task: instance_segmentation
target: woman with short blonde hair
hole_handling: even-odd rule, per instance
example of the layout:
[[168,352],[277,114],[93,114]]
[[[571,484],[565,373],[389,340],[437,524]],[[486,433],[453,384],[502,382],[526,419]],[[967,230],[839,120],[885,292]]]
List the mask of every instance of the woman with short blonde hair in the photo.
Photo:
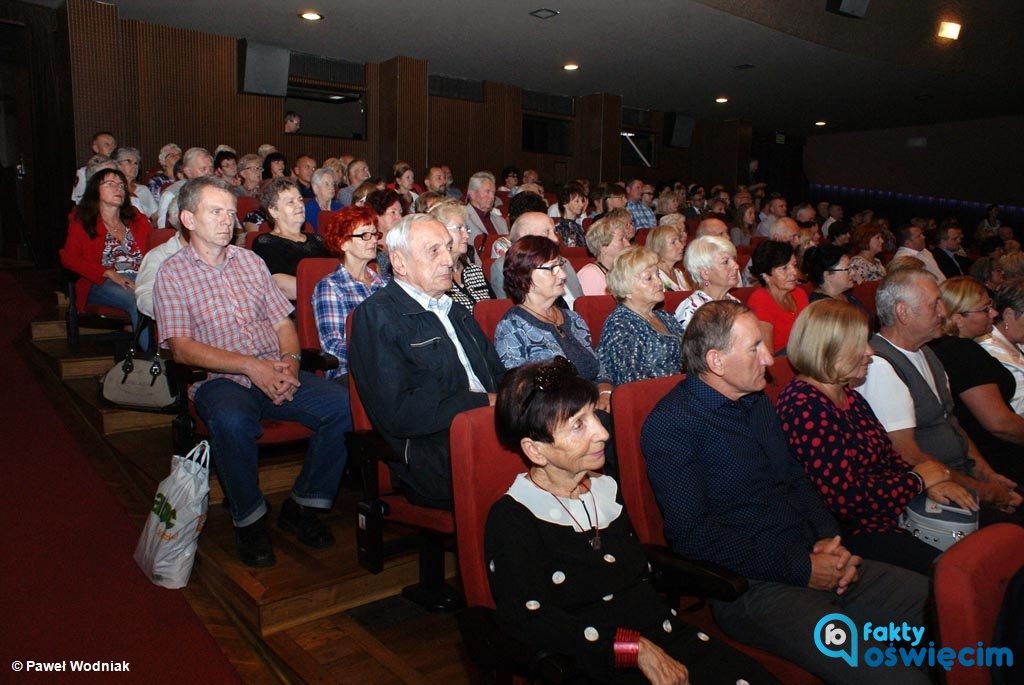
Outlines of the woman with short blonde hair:
[[612,267],[616,257],[629,246],[626,230],[628,224],[619,217],[606,216],[592,223],[586,234],[587,249],[596,257],[595,262],[585,265],[579,270],[577,275],[584,295],[606,295],[606,275]]
[[849,303],[828,299],[810,304],[797,316],[785,350],[797,375],[780,394],[776,406],[780,425],[789,442],[790,451],[802,465],[815,491],[841,524],[844,545],[855,554],[927,574],[939,550],[915,538],[899,527],[899,517],[911,500],[923,493],[940,502],[977,510],[971,494],[951,480],[950,470],[932,458],[911,467],[894,448],[888,435],[866,401],[853,387],[863,382],[874,351],[868,344],[868,320],[864,313]]
[[697,290],[679,304],[675,312],[675,316],[685,331],[695,311],[709,301],[728,299],[736,301],[736,298],[729,294],[729,290],[738,286],[740,282],[740,269],[736,259],[736,248],[729,240],[720,236],[704,236],[693,241],[686,252],[684,259],[684,266]]
[[658,275],[666,291],[679,291],[692,290],[693,286],[683,271],[677,268],[677,264],[681,261],[685,250],[687,234],[684,227],[682,231],[678,226],[666,223],[651,229],[647,237],[646,246],[658,256]]

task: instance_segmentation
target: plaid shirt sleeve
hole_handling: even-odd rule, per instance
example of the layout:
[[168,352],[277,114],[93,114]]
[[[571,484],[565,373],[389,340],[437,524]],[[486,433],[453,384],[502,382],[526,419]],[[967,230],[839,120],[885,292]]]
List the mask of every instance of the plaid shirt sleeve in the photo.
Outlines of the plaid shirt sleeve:
[[192,316],[188,306],[179,272],[174,267],[174,261],[168,260],[163,266],[157,273],[153,296],[154,317],[157,322],[160,336],[159,344],[163,346],[169,339],[176,337],[193,337]]
[[321,349],[339,360],[339,367],[327,373],[329,379],[347,372],[347,343],[345,335],[345,322],[348,315],[360,302],[354,298],[348,301],[350,294],[339,288],[332,276],[327,276],[316,285],[313,296],[314,313]]

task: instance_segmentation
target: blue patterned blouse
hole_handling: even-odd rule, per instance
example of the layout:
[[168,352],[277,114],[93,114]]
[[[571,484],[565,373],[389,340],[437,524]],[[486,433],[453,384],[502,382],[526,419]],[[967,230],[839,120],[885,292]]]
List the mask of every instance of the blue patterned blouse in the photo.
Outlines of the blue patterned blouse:
[[592,347],[590,331],[581,317],[571,310],[563,309],[563,324],[557,327],[536,317],[522,307],[516,306],[510,309],[498,324],[495,333],[495,348],[503,364],[510,370],[527,363],[543,361],[562,354],[575,365],[580,376],[596,383],[607,382],[608,377]]
[[602,366],[607,372],[613,384],[617,386],[621,384],[644,379],[677,374],[682,371],[681,342],[684,328],[672,315],[659,309],[654,311],[654,315],[663,323],[669,335],[664,335],[655,330],[645,319],[625,306],[620,304],[607,318],[603,327],[597,353]]

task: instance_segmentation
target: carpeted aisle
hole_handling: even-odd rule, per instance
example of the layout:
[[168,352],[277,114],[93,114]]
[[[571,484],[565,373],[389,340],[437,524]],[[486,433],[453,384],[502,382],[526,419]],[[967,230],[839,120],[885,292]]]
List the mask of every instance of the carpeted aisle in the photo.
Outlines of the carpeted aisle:
[[[0,621],[0,682],[39,683],[78,681],[125,683],[236,683],[241,680],[180,593],[150,585],[131,557],[139,534],[97,473],[15,348],[14,341],[25,334],[28,323],[45,308],[38,299],[26,295],[15,272],[0,272],[0,430],[0,512]],[[60,674],[15,672],[14,661],[65,662],[69,671],[72,659],[90,662],[129,662],[130,673],[104,673],[91,677],[78,673]]]

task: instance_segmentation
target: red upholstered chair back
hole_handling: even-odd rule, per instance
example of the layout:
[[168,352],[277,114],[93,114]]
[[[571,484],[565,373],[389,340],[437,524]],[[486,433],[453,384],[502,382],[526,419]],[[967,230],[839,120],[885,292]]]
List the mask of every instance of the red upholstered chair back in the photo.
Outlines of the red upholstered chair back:
[[496,327],[499,322],[505,314],[513,305],[511,299],[505,298],[500,299],[494,299],[482,300],[474,306],[473,315],[475,319],[487,337],[493,343]]
[[340,263],[339,258],[308,258],[300,260],[296,275],[296,324],[300,345],[303,350],[320,350],[320,345],[312,301],[313,291],[320,280],[334,271]]
[[584,218],[582,223],[582,227],[585,233],[589,228],[590,226],[594,220],[595,219],[587,217],[589,218]]
[[177,232],[175,228],[155,228],[150,231],[147,240],[147,252],[150,251],[171,239]]
[[273,229],[264,222],[257,231],[253,231],[245,233],[245,248],[252,251],[254,243],[258,236],[269,232]]
[[762,236],[752,236],[750,240],[750,244],[751,252],[756,249],[759,244],[769,239],[768,237]]
[[480,253],[482,257],[490,257],[492,252],[493,244],[500,238],[505,236],[493,234],[487,234],[484,239],[484,242]]
[[498,208],[502,216],[507,219],[509,213],[510,191],[495,191],[495,197],[502,202]]
[[[1010,523],[999,523],[981,529],[955,544],[940,557],[933,569],[933,593],[941,644],[956,649],[983,641],[989,647],[993,637],[995,624],[1010,580],[1024,564],[1024,528]],[[989,668],[981,666],[967,667],[956,663],[944,679],[947,685],[986,685],[992,682]]]
[[566,258],[571,264],[573,268],[577,273],[587,264],[594,262],[594,258],[587,253],[585,256],[566,256]]
[[616,302],[611,295],[585,295],[574,300],[573,309],[581,316],[586,323],[591,333],[592,345],[596,348],[600,339],[601,332],[605,321],[616,307]]
[[730,294],[737,298],[742,303],[746,304],[751,294],[757,286],[751,287],[740,287],[730,290]]
[[636,245],[644,246],[651,229],[647,228],[636,230],[635,241]]
[[260,206],[259,198],[255,197],[240,197],[237,201],[236,209],[239,222],[243,222],[246,216]]
[[876,298],[876,294],[881,281],[866,281],[853,287],[852,293],[863,305],[868,314],[873,318],[877,316]]
[[664,311],[674,315],[675,311],[681,303],[685,299],[692,295],[693,291],[686,290],[688,291],[667,291],[665,294],[665,299],[663,305]]
[[777,402],[777,398],[781,392],[791,380],[795,377],[796,373],[789,362],[787,357],[784,355],[776,357],[772,366],[766,369],[766,375],[767,383],[765,392],[773,405]]
[[577,258],[590,259],[590,254],[588,250],[585,246],[581,246],[577,247],[560,247],[560,253],[564,258],[569,259]]
[[[375,431],[373,425],[362,403],[353,376],[350,372],[348,379],[350,406],[354,431]],[[383,462],[378,462],[378,485],[381,496],[395,492],[390,477],[390,472]],[[354,317],[350,316],[346,320],[346,340],[351,341],[352,323]]]
[[750,261],[752,253],[740,253],[738,252],[736,260],[739,267],[741,273],[746,269],[747,265]]
[[317,218],[316,232],[321,234],[328,221],[338,214],[340,210],[336,211],[328,210],[321,210]]
[[525,466],[520,456],[503,448],[495,435],[493,407],[483,407],[458,414],[453,422],[450,437],[454,506],[460,575],[468,606],[495,607],[490,591],[484,552],[484,536],[487,517],[492,504],[504,495],[517,475],[525,471]]
[[745,256],[749,259],[753,252],[753,248],[749,245],[736,245],[737,256],[737,260],[741,256]]
[[664,545],[663,519],[647,477],[646,465],[640,445],[640,438],[643,424],[653,408],[673,387],[684,379],[685,375],[676,375],[627,383],[617,387],[612,396],[612,412],[615,434],[615,444],[619,470],[619,482],[623,500],[641,543]]

